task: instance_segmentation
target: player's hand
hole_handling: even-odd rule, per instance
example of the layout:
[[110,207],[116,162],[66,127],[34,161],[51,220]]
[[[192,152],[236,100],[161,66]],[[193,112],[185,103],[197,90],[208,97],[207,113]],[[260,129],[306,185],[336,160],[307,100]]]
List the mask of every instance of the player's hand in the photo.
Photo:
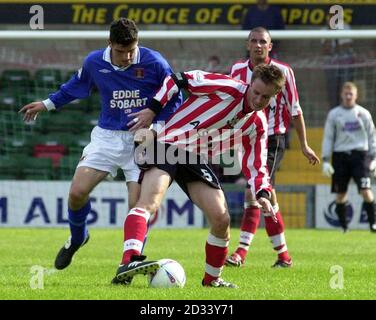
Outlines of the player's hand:
[[334,172],[334,168],[332,166],[329,162],[323,162],[322,169],[323,176],[324,175],[328,177],[331,177],[332,176]]
[[376,178],[376,159],[372,159],[374,160],[371,160],[370,164],[369,169],[372,175]]
[[25,122],[34,121],[36,120],[39,113],[40,112],[47,111],[47,109],[43,102],[39,101],[37,102],[33,102],[22,107],[19,111],[19,113],[24,113],[23,119]]
[[307,146],[303,148],[302,147],[302,151],[304,155],[309,161],[310,164],[315,165],[321,162],[319,158],[312,149],[308,146]]
[[274,222],[277,222],[276,213],[274,210],[272,205],[268,199],[263,197],[260,197],[257,201],[258,203],[261,207],[262,212],[271,216]]
[[139,129],[144,128],[149,128],[156,114],[150,109],[149,108],[145,108],[145,109],[135,113],[130,114],[127,116],[133,119],[131,121],[127,123],[127,125],[130,129],[128,130],[131,132],[135,132]]

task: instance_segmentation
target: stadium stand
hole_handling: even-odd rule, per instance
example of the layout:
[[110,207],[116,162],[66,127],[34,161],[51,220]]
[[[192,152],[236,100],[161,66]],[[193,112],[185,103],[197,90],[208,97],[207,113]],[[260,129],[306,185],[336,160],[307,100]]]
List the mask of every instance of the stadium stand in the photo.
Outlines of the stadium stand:
[[48,158],[38,158],[29,156],[19,155],[16,158],[17,163],[23,175],[23,179],[28,180],[54,180],[54,175],[53,163],[52,158],[46,157]]
[[1,86],[4,88],[18,89],[19,88],[23,89],[29,87],[31,78],[30,77],[30,72],[31,71],[27,70],[7,69],[9,70],[5,70],[2,72],[1,81]]
[[12,157],[6,157],[4,156],[0,157],[0,175],[1,179],[13,179],[36,180],[52,180],[54,177],[54,172],[51,158],[37,158],[22,154],[18,154],[16,155],[12,155]]
[[12,156],[0,156],[0,179],[3,180],[18,180],[23,178],[22,173],[18,165]]
[[[39,180],[43,179],[50,180],[71,178],[76,164],[81,155],[83,147],[87,145],[90,139],[90,130],[96,125],[100,106],[98,97],[94,95],[92,99],[82,100],[77,100],[65,106],[63,112],[53,112],[45,113],[36,120],[26,124],[22,120],[22,115],[17,113],[21,106],[32,101],[44,99],[61,84],[72,76],[75,71],[46,67],[34,70],[19,68],[11,68],[2,70],[0,78],[0,107],[1,111],[0,124],[0,179],[26,179]],[[61,159],[66,157],[74,160],[75,164],[67,170],[59,170]],[[89,109],[89,105],[94,107]]]
[[61,84],[63,79],[62,75],[62,71],[58,69],[40,69],[35,72],[34,79],[34,83],[36,88],[46,88],[50,90],[54,90],[58,88],[59,84]]
[[70,155],[66,156],[63,156],[60,160],[60,164],[57,169],[57,176],[59,180],[71,180],[80,157],[80,155]]

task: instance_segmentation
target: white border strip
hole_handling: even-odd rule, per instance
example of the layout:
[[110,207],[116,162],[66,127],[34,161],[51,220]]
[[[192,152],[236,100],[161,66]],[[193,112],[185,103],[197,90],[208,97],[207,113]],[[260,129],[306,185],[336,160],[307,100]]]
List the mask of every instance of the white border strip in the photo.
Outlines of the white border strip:
[[[154,39],[173,40],[177,39],[181,40],[186,39],[239,39],[243,40],[248,37],[249,31],[235,30],[209,30],[205,31],[193,30],[165,30],[163,31],[140,31],[139,35],[141,39]],[[109,31],[96,31],[74,30],[37,31],[33,30],[8,30],[4,31],[0,31],[0,39],[18,40],[19,39],[74,39],[97,40],[107,39],[109,35]],[[270,31],[271,35],[274,40],[284,39],[289,40],[314,39],[341,39],[345,38],[358,39],[367,39],[376,38],[376,30],[277,30],[275,31]]]

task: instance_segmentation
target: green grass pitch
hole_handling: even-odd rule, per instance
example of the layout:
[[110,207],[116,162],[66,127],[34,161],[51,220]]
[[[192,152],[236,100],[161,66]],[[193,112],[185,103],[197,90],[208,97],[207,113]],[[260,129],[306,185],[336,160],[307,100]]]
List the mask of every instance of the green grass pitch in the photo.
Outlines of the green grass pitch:
[[[147,288],[147,276],[137,276],[130,287],[112,286],[110,282],[115,273],[122,254],[122,229],[90,229],[91,241],[77,253],[71,265],[63,271],[55,271],[52,266],[56,254],[67,237],[69,229],[0,229],[0,299],[117,299],[130,300],[169,299],[215,300],[306,299],[376,299],[376,258],[375,251],[376,235],[365,231],[351,231],[344,235],[340,231],[300,230],[287,230],[286,235],[290,252],[294,260],[294,267],[290,269],[271,269],[276,256],[263,229],[258,230],[245,266],[241,268],[224,267],[223,278],[239,285],[239,290],[228,289],[202,288],[201,281],[204,270],[204,247],[208,231],[204,229],[178,230],[151,230],[144,253],[151,259],[172,258],[181,263],[186,271],[187,283],[183,289],[155,289]],[[31,269],[35,264],[46,268],[42,289],[32,289],[30,285],[37,284]],[[236,247],[239,231],[233,229],[230,251]],[[343,272],[343,287],[339,289],[340,283],[340,267]]]

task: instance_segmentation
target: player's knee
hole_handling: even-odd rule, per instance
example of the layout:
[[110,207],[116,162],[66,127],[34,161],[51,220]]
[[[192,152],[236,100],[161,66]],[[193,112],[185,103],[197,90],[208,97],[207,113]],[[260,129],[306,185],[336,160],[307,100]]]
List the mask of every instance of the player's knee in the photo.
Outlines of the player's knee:
[[216,216],[212,221],[212,228],[216,230],[218,234],[223,234],[227,232],[230,224],[230,217],[227,211],[226,211]]
[[361,194],[364,200],[364,201],[368,202],[372,202],[374,201],[374,197],[373,193],[371,189],[363,189],[365,190],[361,190]]
[[81,188],[75,187],[73,189],[72,187],[69,193],[69,203],[71,207],[78,207],[86,202],[88,198],[88,195],[86,191]]

